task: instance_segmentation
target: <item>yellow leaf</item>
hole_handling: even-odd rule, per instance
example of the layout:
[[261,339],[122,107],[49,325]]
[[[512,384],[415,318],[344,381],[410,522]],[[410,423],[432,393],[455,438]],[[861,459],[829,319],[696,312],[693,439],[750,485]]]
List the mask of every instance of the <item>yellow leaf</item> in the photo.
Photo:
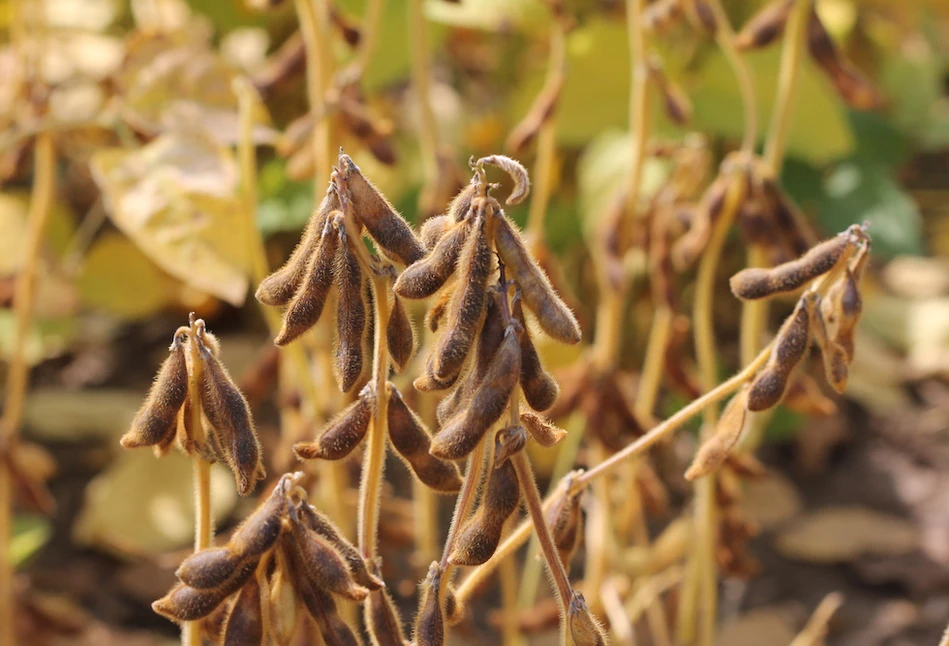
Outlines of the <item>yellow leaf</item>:
[[829,563],[850,561],[866,555],[901,555],[916,549],[920,543],[916,527],[908,521],[899,517],[878,512],[871,509],[855,507],[828,507],[800,517],[775,538],[776,550],[786,557],[816,563]]
[[237,306],[244,302],[248,286],[246,271],[248,264],[241,205],[237,197],[238,171],[230,149],[216,147],[209,139],[168,133],[137,150],[114,148],[97,151],[91,161],[93,176],[101,189],[108,212],[115,223],[145,254],[167,272],[187,283]]

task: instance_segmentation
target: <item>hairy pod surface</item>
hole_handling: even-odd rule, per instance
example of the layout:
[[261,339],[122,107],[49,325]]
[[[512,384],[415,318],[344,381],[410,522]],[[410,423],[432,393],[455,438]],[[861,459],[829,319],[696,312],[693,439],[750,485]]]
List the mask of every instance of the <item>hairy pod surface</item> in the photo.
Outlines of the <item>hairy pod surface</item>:
[[312,442],[297,442],[293,448],[294,452],[300,459],[317,459],[338,460],[347,457],[362,441],[367,434],[375,403],[376,394],[373,389],[367,386],[360,394],[358,399],[350,404],[332,420],[318,438]]
[[849,375],[849,359],[846,351],[842,346],[829,336],[826,323],[819,306],[814,313],[812,321],[812,330],[814,338],[821,352],[826,380],[833,387],[835,391],[841,394],[845,391]]
[[382,194],[364,175],[348,155],[340,154],[339,161],[346,187],[349,189],[356,218],[364,225],[371,236],[386,255],[405,265],[410,265],[420,259],[424,254],[424,248],[407,223],[395,210]]
[[413,382],[413,386],[420,392],[428,392],[445,390],[453,386],[458,379],[458,375],[444,381],[440,380],[435,374],[434,363],[435,355],[430,355],[426,361],[426,365],[423,374],[416,378]]
[[230,578],[217,588],[205,590],[196,589],[181,583],[177,584],[166,596],[154,602],[151,606],[155,612],[174,621],[193,621],[208,616],[227,598],[242,587],[254,573],[257,564],[252,560],[241,565]]
[[176,571],[176,575],[181,582],[196,589],[212,589],[220,586],[235,574],[242,561],[245,557],[229,547],[213,547],[196,552],[185,559]]
[[484,217],[479,214],[458,259],[460,292],[456,293],[449,305],[446,330],[438,340],[433,351],[434,360],[433,364],[435,377],[443,382],[455,377],[459,374],[483,319],[488,278],[492,268],[492,257],[486,234]]
[[330,594],[319,586],[313,585],[296,572],[297,589],[309,614],[317,625],[324,643],[328,646],[360,646],[360,642],[340,616],[335,602]]
[[203,350],[204,369],[202,375],[201,403],[205,414],[214,430],[235,477],[239,494],[245,496],[251,492],[258,481],[265,476],[260,446],[249,405],[223,365],[211,352]]
[[330,190],[309,219],[300,241],[285,264],[262,281],[255,294],[258,301],[266,305],[275,306],[283,306],[290,302],[300,287],[307,272],[307,269],[320,241],[323,230],[330,213],[340,207],[336,191]]
[[255,577],[251,577],[249,581],[240,589],[234,604],[228,613],[223,632],[223,646],[262,646],[264,637],[264,620],[260,587]]
[[423,483],[434,490],[446,493],[456,493],[460,490],[462,483],[461,475],[456,464],[436,458],[430,454],[431,436],[420,419],[407,405],[399,392],[394,385],[390,384],[390,395],[387,413],[388,430],[391,443],[406,464]]
[[554,425],[548,418],[529,411],[520,412],[520,420],[531,437],[543,447],[548,448],[556,445],[566,436],[567,431]]
[[428,218],[422,225],[420,232],[421,241],[427,252],[431,252],[442,238],[446,232],[450,230],[455,221],[448,213],[442,215],[438,215]]
[[349,240],[344,231],[340,230],[341,239],[336,258],[335,271],[339,289],[339,296],[337,306],[337,346],[335,355],[334,372],[340,391],[349,392],[361,376],[364,362],[364,342],[368,321],[366,312],[365,289],[365,278],[358,259],[350,244],[363,244],[358,240]]
[[575,592],[573,597],[569,602],[566,623],[566,629],[575,646],[605,646],[609,643],[602,627],[589,609],[582,594]]
[[849,230],[817,245],[800,258],[769,269],[759,268],[746,268],[730,278],[730,287],[735,296],[743,300],[754,300],[769,297],[777,294],[795,291],[816,278],[830,271],[843,257],[854,249],[854,244]]
[[473,228],[473,223],[468,219],[451,224],[428,254],[401,272],[393,288],[397,295],[410,299],[419,299],[428,298],[442,288],[455,271],[464,248]]
[[553,406],[559,394],[559,386],[556,381],[544,368],[542,362],[530,336],[519,299],[515,299],[512,307],[513,315],[520,323],[521,370],[520,375],[520,383],[525,399],[532,409],[536,411],[545,411]]
[[294,562],[299,565],[303,573],[314,586],[355,601],[362,601],[370,593],[367,588],[356,583],[344,559],[330,543],[315,532],[311,531],[300,519],[295,507],[290,506],[291,535],[281,540],[293,541]]
[[511,461],[507,460],[490,473],[479,508],[464,525],[460,531],[453,550],[448,561],[455,565],[475,566],[486,562],[496,551],[505,522],[516,509],[520,501],[520,489],[515,469]]
[[467,407],[449,420],[436,434],[432,441],[430,452],[436,457],[448,460],[456,460],[465,457],[475,448],[489,428],[501,417],[520,374],[520,350],[516,332],[513,327],[508,327],[503,340],[488,368],[484,377],[473,393]]
[[811,321],[816,303],[816,294],[810,293],[800,299],[794,311],[778,332],[774,342],[774,347],[766,365],[754,380],[748,392],[748,410],[756,412],[771,408],[780,402],[786,391],[790,375],[803,359],[811,341]]
[[[415,330],[402,301],[398,296],[394,296],[394,301],[387,327],[387,345],[397,374],[403,372],[414,354],[416,347],[416,337]],[[381,298],[387,296],[383,294]]]
[[384,590],[378,590],[371,592],[365,603],[365,616],[366,626],[373,646],[409,646],[409,642],[405,638],[397,608],[389,594]]
[[794,0],[772,0],[748,20],[737,35],[735,45],[742,51],[758,49],[765,47],[775,41],[784,32],[791,9],[794,4]]
[[553,288],[544,272],[536,263],[528,251],[520,234],[502,211],[496,210],[494,220],[494,241],[498,254],[513,278],[520,288],[524,303],[534,314],[542,329],[553,338],[566,344],[576,344],[582,339],[579,325],[574,315]]
[[414,643],[419,646],[442,646],[445,642],[445,617],[439,600],[440,592],[442,571],[437,562],[432,562],[427,576],[421,587],[421,596],[414,629]]
[[716,426],[715,432],[699,449],[691,465],[685,474],[686,479],[691,480],[707,475],[717,469],[726,459],[740,437],[745,423],[748,400],[748,388],[733,397],[725,408]]
[[284,476],[264,503],[257,508],[248,518],[244,520],[232,534],[228,543],[227,547],[241,558],[258,558],[274,545],[282,529],[282,518],[286,510],[285,489],[288,477]]
[[277,558],[277,567],[270,580],[268,604],[272,631],[274,640],[278,643],[288,643],[292,637],[299,617],[300,601],[296,592],[291,576],[284,568],[284,556],[281,552]]
[[519,162],[507,156],[494,154],[490,156],[481,158],[475,162],[475,166],[480,166],[487,164],[495,166],[503,170],[511,177],[514,182],[514,187],[511,193],[505,202],[510,205],[519,204],[528,194],[530,190],[530,184],[528,172],[524,166]]
[[170,354],[163,362],[145,401],[133,420],[130,430],[121,438],[120,443],[125,448],[158,445],[170,445],[177,430],[177,416],[184,403],[188,393],[188,375],[184,344],[184,340],[177,333],[170,348]]
[[835,322],[831,340],[843,349],[848,364],[853,360],[855,346],[854,337],[863,309],[863,304],[858,284],[858,280],[856,272],[848,268],[844,276],[839,279],[831,288],[823,305],[832,309]]
[[286,345],[314,326],[320,318],[334,280],[334,270],[339,243],[339,228],[341,224],[336,216],[342,216],[337,210],[327,221],[314,253],[307,266],[305,280],[291,301],[284,317],[281,329],[275,338],[274,343],[279,346]]
[[519,425],[502,428],[495,436],[494,469],[500,468],[502,464],[524,448],[527,442],[527,434],[524,428]]
[[384,581],[369,570],[369,566],[358,550],[348,541],[344,537],[330,519],[316,511],[314,507],[308,504],[304,500],[300,500],[294,507],[302,523],[310,530],[328,541],[343,558],[356,583],[371,590],[377,590],[384,587]]
[[583,530],[583,515],[581,507],[582,497],[582,491],[572,495],[561,496],[549,509],[545,514],[545,521],[549,528],[560,559],[565,569],[569,571],[570,562],[579,545]]
[[445,315],[453,293],[451,289],[445,289],[434,305],[426,312],[425,319],[425,326],[433,333],[437,332]]

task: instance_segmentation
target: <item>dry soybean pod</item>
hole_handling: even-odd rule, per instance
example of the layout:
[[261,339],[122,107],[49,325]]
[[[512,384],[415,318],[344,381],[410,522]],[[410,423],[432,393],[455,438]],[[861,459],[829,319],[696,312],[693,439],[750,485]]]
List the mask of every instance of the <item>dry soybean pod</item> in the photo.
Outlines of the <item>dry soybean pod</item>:
[[180,329],[176,334],[169,349],[170,353],[163,363],[145,401],[133,420],[130,430],[121,438],[120,442],[124,449],[168,443],[177,430],[177,416],[185,401],[188,391],[188,379],[187,362],[184,349],[185,335]]
[[569,570],[569,563],[579,544],[583,531],[583,516],[581,506],[582,491],[575,493],[568,493],[558,498],[545,513],[545,521],[548,526],[555,545],[564,568]]
[[313,584],[296,572],[295,577],[297,584],[296,588],[301,597],[308,612],[316,624],[326,646],[360,646],[360,643],[347,625],[340,616],[335,602],[328,592]]
[[748,390],[746,387],[727,404],[716,426],[715,432],[699,449],[691,465],[685,474],[685,479],[692,480],[707,475],[719,467],[725,460],[740,437],[744,426],[746,416],[748,399]]
[[822,313],[822,308],[818,306],[814,312],[812,322],[812,333],[822,355],[826,381],[841,395],[845,390],[849,375],[849,362],[846,349],[829,336],[826,323]]
[[442,569],[437,562],[433,562],[430,567],[426,578],[422,585],[421,597],[419,603],[419,609],[414,628],[414,643],[419,646],[440,646],[444,645],[445,627],[445,620],[443,610],[440,603],[440,593]]
[[433,333],[437,332],[447,310],[447,308],[453,294],[451,288],[443,290],[438,300],[428,311],[425,316],[425,326]]
[[361,601],[370,593],[367,588],[356,583],[342,555],[325,539],[308,528],[300,519],[295,506],[289,506],[291,535],[285,535],[281,540],[293,543],[294,562],[301,566],[303,572],[312,584],[333,593],[355,601]]
[[339,208],[338,196],[334,190],[329,190],[323,200],[308,221],[300,241],[285,264],[262,281],[256,292],[256,297],[259,302],[272,306],[283,306],[290,302],[298,290],[305,276],[312,257],[317,249],[326,223],[330,213]]
[[574,315],[555,291],[541,268],[536,264],[528,251],[520,234],[499,207],[494,211],[493,234],[495,245],[501,259],[520,289],[525,304],[535,315],[542,329],[553,338],[566,344],[577,344],[581,339],[581,331]]
[[403,372],[414,354],[416,346],[416,339],[415,330],[402,301],[398,296],[393,296],[393,305],[387,327],[387,344],[395,371],[399,373]]
[[248,561],[240,566],[232,577],[216,588],[207,590],[199,590],[181,583],[175,586],[168,594],[153,603],[152,607],[155,612],[174,621],[193,621],[205,617],[215,610],[225,599],[241,588],[254,573],[257,565],[255,561]]
[[816,293],[810,292],[800,299],[794,311],[781,327],[774,341],[774,348],[765,366],[752,383],[748,392],[748,410],[755,412],[770,409],[781,401],[786,391],[790,375],[803,359],[809,347],[811,338],[811,322],[817,299]]
[[335,270],[339,293],[337,307],[337,334],[338,338],[335,356],[334,371],[339,387],[343,392],[348,392],[356,383],[362,373],[364,360],[364,342],[368,320],[366,314],[365,287],[365,278],[356,254],[350,246],[352,244],[362,244],[362,240],[350,240],[344,228],[339,228],[340,242],[336,257]]
[[447,214],[433,216],[425,220],[420,230],[420,239],[427,252],[431,252],[447,231],[451,229],[456,220]]
[[736,273],[730,280],[731,290],[736,297],[743,300],[754,300],[797,290],[809,282],[833,269],[841,259],[847,258],[855,250],[852,228],[815,246],[800,258],[769,269],[761,268],[749,268]]
[[427,255],[401,272],[393,288],[397,295],[410,299],[420,299],[427,298],[441,289],[455,271],[459,262],[459,258],[472,230],[472,220],[466,219],[451,225]]
[[739,50],[744,51],[763,48],[775,41],[784,31],[790,12],[796,0],[772,0],[748,20],[736,36],[735,45]]
[[227,617],[224,628],[222,646],[262,646],[264,637],[264,621],[260,585],[254,576],[242,587]]
[[527,441],[527,433],[523,427],[518,425],[503,428],[497,432],[495,439],[494,464],[494,468],[497,469],[505,462],[517,453],[525,448]]
[[548,448],[556,445],[566,436],[567,431],[554,425],[550,420],[545,417],[529,411],[520,412],[520,420],[531,437],[543,447]]
[[453,550],[449,558],[449,563],[456,565],[475,566],[486,562],[494,553],[497,548],[505,522],[516,509],[520,501],[520,489],[515,468],[509,459],[490,473],[480,506],[460,530]]
[[462,481],[458,467],[452,462],[438,459],[430,454],[431,438],[423,423],[418,417],[405,403],[399,392],[394,385],[390,384],[390,396],[387,416],[389,437],[393,447],[406,464],[421,481],[434,490],[446,493],[456,493],[461,489]]
[[237,552],[230,546],[224,547],[214,547],[198,551],[185,559],[176,571],[176,575],[181,582],[196,589],[213,589],[220,586],[234,575],[245,556]]
[[570,601],[567,614],[566,629],[570,638],[575,646],[606,646],[609,642],[603,629],[588,607],[582,594],[575,592],[573,597]]
[[315,251],[307,267],[306,278],[294,297],[284,315],[283,324],[274,341],[275,345],[282,346],[291,342],[316,324],[321,316],[334,279],[334,269],[339,242],[339,223],[337,215],[342,215],[337,211],[327,220]]
[[444,459],[453,460],[461,459],[472,451],[487,431],[503,414],[520,373],[520,350],[516,332],[513,326],[508,326],[505,336],[483,379],[474,392],[466,408],[451,419],[440,429],[433,439],[430,451],[434,456]]
[[271,548],[277,539],[281,531],[281,520],[286,508],[285,491],[290,476],[284,476],[264,503],[257,508],[248,518],[244,520],[232,534],[227,546],[243,558],[258,557]]
[[553,406],[559,394],[559,386],[554,378],[544,370],[540,357],[530,337],[519,298],[515,298],[512,304],[512,314],[520,322],[521,328],[520,340],[521,350],[521,362],[520,383],[525,399],[532,409],[536,411],[544,411]]
[[[399,614],[394,602],[385,589],[372,591],[365,602],[365,619],[367,627],[373,646],[409,646],[404,635]],[[373,569],[378,576],[378,565],[374,565]]]
[[293,452],[301,459],[315,459],[338,460],[347,457],[362,441],[366,435],[372,417],[376,396],[373,390],[367,385],[360,394],[358,399],[350,404],[329,423],[318,438],[312,442],[299,442],[293,445]]

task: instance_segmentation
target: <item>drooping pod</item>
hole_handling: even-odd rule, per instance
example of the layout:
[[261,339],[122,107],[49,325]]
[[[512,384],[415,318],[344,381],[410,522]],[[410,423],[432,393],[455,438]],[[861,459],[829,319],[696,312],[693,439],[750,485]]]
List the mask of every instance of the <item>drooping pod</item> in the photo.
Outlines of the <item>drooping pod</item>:
[[229,546],[204,549],[197,552],[185,559],[176,571],[176,575],[182,583],[197,589],[215,589],[232,577],[244,560],[249,560],[253,556],[245,556]]
[[774,341],[774,347],[766,365],[753,381],[748,392],[748,410],[756,412],[769,409],[778,404],[786,392],[790,375],[803,359],[809,347],[811,339],[811,322],[817,302],[817,294],[810,292],[800,299],[794,311],[781,327]]
[[454,463],[436,458],[430,454],[431,437],[421,420],[406,404],[396,387],[389,383],[390,392],[387,416],[389,437],[393,447],[407,465],[422,482],[434,490],[446,493],[456,493],[460,490],[462,483],[461,475],[458,468]]
[[339,243],[339,230],[342,225],[341,221],[342,213],[335,210],[326,220],[321,236],[306,269],[306,276],[285,313],[281,329],[275,338],[274,343],[279,346],[286,345],[314,326],[321,316],[334,279],[334,271]]
[[458,258],[460,291],[455,294],[449,305],[446,330],[437,341],[433,352],[434,360],[433,364],[435,377],[443,382],[459,375],[483,319],[486,297],[488,277],[492,269],[492,256],[485,229],[486,221],[480,210],[475,216],[472,230]]
[[234,604],[228,613],[223,632],[222,646],[262,646],[264,637],[264,619],[260,585],[255,577],[251,577],[240,590]]
[[249,406],[247,402],[220,361],[207,348],[202,348],[203,362],[201,400],[203,410],[209,422],[215,431],[215,435],[235,476],[239,494],[243,496],[250,493],[258,481],[265,476],[260,447]]
[[526,323],[520,301],[517,297],[512,304],[512,314],[520,323],[521,368],[520,377],[520,383],[525,399],[532,409],[536,411],[544,411],[553,406],[559,394],[559,386],[556,381],[544,368],[539,355],[531,339]]
[[514,126],[504,144],[505,149],[514,154],[520,153],[534,140],[544,124],[548,122],[555,115],[565,78],[563,66],[549,74],[544,86],[535,98],[527,113],[519,123]]
[[496,551],[505,522],[516,509],[520,501],[520,488],[514,466],[508,459],[490,473],[481,502],[477,510],[468,520],[460,530],[449,560],[451,564],[471,566],[479,565],[487,561]]
[[690,121],[692,113],[692,105],[687,95],[666,74],[659,56],[650,57],[649,66],[650,76],[657,88],[661,96],[663,109],[668,118],[677,125],[685,125]]
[[[858,284],[858,271],[848,269],[844,275],[831,287],[822,303],[822,314],[828,325],[831,340],[843,349],[848,364],[852,361],[854,356],[854,335],[862,313],[863,305]],[[858,258],[857,270],[862,270],[860,263],[866,258],[866,254]]]
[[884,99],[866,76],[841,54],[823,25],[817,11],[812,6],[807,27],[807,37],[809,52],[814,60],[832,82],[840,95],[851,107],[862,110],[877,108],[884,103]]
[[481,158],[474,163],[472,167],[479,167],[485,164],[493,165],[503,170],[511,177],[514,182],[514,187],[511,193],[506,200],[507,204],[512,205],[520,203],[528,194],[530,190],[530,184],[528,172],[524,166],[519,162],[507,156],[496,154]]
[[358,221],[364,225],[383,253],[407,266],[422,258],[425,251],[420,240],[416,237],[407,223],[395,210],[382,194],[364,175],[348,155],[340,154],[339,161],[343,182],[349,190],[355,215]]
[[583,515],[581,507],[582,491],[574,494],[567,494],[560,496],[557,500],[545,513],[545,521],[548,526],[559,556],[564,568],[569,570],[570,562],[579,545],[583,530]]
[[280,306],[286,305],[296,294],[307,272],[307,268],[320,242],[325,225],[330,213],[340,207],[337,193],[331,187],[322,201],[308,221],[300,241],[285,264],[262,281],[256,292],[256,299],[265,305]]
[[404,304],[398,296],[393,296],[393,305],[387,327],[387,345],[396,373],[402,373],[416,351],[416,336],[414,327],[409,317]]
[[170,443],[174,438],[177,428],[177,416],[184,403],[188,393],[188,375],[185,348],[188,338],[179,331],[175,336],[169,349],[170,353],[163,363],[145,401],[133,420],[130,430],[121,438],[120,443],[125,449]]
[[556,445],[566,436],[567,431],[554,425],[550,420],[542,416],[528,411],[520,412],[520,420],[531,437],[543,447],[548,448]]
[[492,360],[481,382],[474,391],[466,407],[445,423],[433,438],[430,451],[433,456],[448,460],[456,460],[467,456],[477,445],[487,431],[502,415],[520,374],[520,350],[516,332],[513,327],[508,327],[505,333],[505,337]]
[[822,308],[818,306],[815,310],[812,322],[812,330],[814,338],[821,352],[826,380],[839,394],[845,391],[849,375],[849,360],[846,350],[829,335],[826,323],[822,312]]
[[298,442],[293,447],[293,451],[300,459],[319,459],[338,460],[346,457],[361,443],[367,432],[372,417],[376,394],[372,388],[367,385],[360,393],[359,397],[334,418],[314,442]]
[[739,50],[745,51],[763,48],[769,45],[782,35],[784,31],[791,9],[794,5],[794,0],[772,0],[748,20],[736,36],[735,44]]
[[575,592],[569,603],[566,620],[566,629],[569,636],[575,646],[606,646],[609,642],[602,627],[589,609],[582,594]]
[[579,325],[574,315],[555,291],[543,271],[535,262],[528,251],[520,234],[499,208],[494,214],[493,225],[495,247],[506,268],[520,288],[524,303],[534,314],[542,329],[554,339],[569,344],[578,344],[582,337]]
[[443,609],[440,602],[440,593],[442,569],[437,562],[432,562],[427,576],[421,587],[421,598],[419,604],[419,609],[414,628],[414,643],[419,646],[423,644],[427,646],[440,646],[444,645],[445,627],[445,619]]
[[402,271],[395,283],[393,290],[399,296],[410,299],[421,299],[429,297],[442,288],[454,272],[459,262],[459,258],[473,228],[473,221],[467,219],[449,224],[447,229],[440,237],[428,254]]
[[769,269],[761,268],[747,268],[734,275],[730,280],[731,290],[736,297],[743,300],[753,300],[794,291],[834,268],[838,263],[850,256],[856,248],[854,238],[864,235],[858,225],[853,225],[846,231],[817,245],[800,258]]
[[456,222],[448,213],[427,218],[422,225],[419,236],[427,252],[431,252],[447,231],[451,229],[453,224]]
[[208,616],[226,599],[242,587],[254,573],[256,566],[256,562],[250,561],[242,564],[229,579],[216,588],[208,589],[196,589],[181,583],[177,584],[168,594],[153,603],[152,607],[155,612],[174,621],[193,621]]
[[715,224],[724,212],[727,202],[736,204],[741,201],[747,178],[726,159],[722,164],[721,170],[718,175],[703,193],[687,232],[674,243],[671,250],[671,258],[677,270],[682,271],[690,267],[702,253],[714,228]]
[[686,479],[691,480],[707,475],[719,467],[726,459],[740,437],[745,423],[748,399],[748,389],[746,388],[733,398],[725,408],[715,428],[715,432],[700,448],[685,475]]
[[295,557],[294,561],[302,567],[306,576],[313,584],[330,592],[355,601],[362,601],[370,593],[367,587],[357,584],[346,562],[337,549],[321,536],[307,527],[300,519],[297,507],[290,505],[289,510],[291,533],[281,540],[292,541]]
[[[400,616],[394,602],[386,590],[380,589],[371,592],[365,603],[365,621],[373,646],[410,646],[404,635]],[[379,576],[379,565],[375,562],[373,569],[375,574]]]
[[364,359],[364,343],[368,321],[366,314],[365,289],[365,277],[356,254],[350,246],[352,244],[362,244],[359,240],[348,240],[345,230],[341,229],[339,233],[341,238],[334,269],[338,283],[339,293],[337,307],[337,346],[335,354],[334,372],[339,388],[344,392],[350,391],[362,374]]
[[317,625],[324,643],[328,646],[361,646],[359,642],[347,624],[340,616],[335,602],[330,593],[318,586],[314,585],[294,568],[295,586],[308,612]]
[[440,380],[435,374],[434,361],[434,355],[430,355],[426,362],[426,365],[423,374],[416,378],[413,382],[415,389],[421,392],[427,392],[445,390],[454,385],[458,378],[458,374],[445,381]]
[[495,437],[494,468],[497,469],[514,455],[525,448],[527,441],[527,434],[523,426],[518,425],[505,427],[498,431]]

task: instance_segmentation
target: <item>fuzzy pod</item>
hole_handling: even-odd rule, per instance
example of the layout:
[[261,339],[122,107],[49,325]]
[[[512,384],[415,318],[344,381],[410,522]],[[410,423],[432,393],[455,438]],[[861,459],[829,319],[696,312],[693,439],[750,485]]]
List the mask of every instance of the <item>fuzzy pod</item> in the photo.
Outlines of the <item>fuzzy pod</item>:
[[433,352],[435,377],[441,381],[446,381],[458,375],[468,355],[482,321],[487,292],[487,283],[492,267],[493,260],[485,229],[485,220],[479,214],[458,259],[460,291],[456,292],[449,306],[446,330],[437,341]]
[[274,641],[279,644],[289,643],[296,627],[299,616],[300,602],[291,577],[284,567],[286,557],[278,551],[276,559],[277,566],[270,580],[269,589],[268,609]]
[[833,387],[835,391],[842,394],[845,390],[849,376],[849,362],[847,352],[842,346],[829,336],[826,324],[820,306],[814,312],[812,323],[812,333],[821,353],[822,357],[826,380]]
[[290,481],[289,476],[284,476],[264,503],[259,506],[248,518],[244,520],[232,534],[226,547],[243,559],[259,557],[273,546],[282,531],[282,519],[286,511],[286,489]]
[[338,386],[342,392],[349,392],[357,382],[363,371],[364,357],[364,342],[368,323],[364,285],[365,278],[357,256],[349,244],[363,244],[358,240],[349,240],[344,231],[340,230],[341,243],[336,255],[335,272],[339,293],[337,305],[337,345],[335,354],[334,371]]
[[387,345],[397,374],[403,372],[414,354],[417,340],[414,327],[403,302],[398,296],[394,296],[394,301],[387,327]]
[[262,281],[256,292],[256,299],[265,305],[280,306],[288,304],[300,288],[311,260],[320,242],[325,225],[330,213],[340,207],[336,191],[330,190],[309,219],[299,243],[285,264]]
[[832,335],[833,342],[843,349],[848,364],[853,360],[855,347],[854,339],[855,331],[862,314],[863,304],[859,288],[857,275],[862,266],[858,266],[857,271],[849,269],[830,289],[822,305],[822,313],[825,308],[832,310],[834,323]]
[[419,646],[442,646],[445,642],[445,619],[443,609],[440,602],[440,591],[442,571],[437,562],[433,562],[426,578],[422,585],[421,597],[419,603],[419,608],[414,627],[414,643]]
[[318,244],[307,267],[305,279],[285,312],[282,326],[274,341],[275,345],[282,346],[288,344],[315,325],[321,317],[328,296],[334,280],[334,270],[339,242],[338,223],[336,217],[331,216],[327,221]]
[[[381,589],[371,592],[365,603],[364,613],[366,628],[373,646],[410,646],[403,633],[401,618],[396,605],[386,590]],[[373,564],[374,575],[379,575],[379,569],[378,564]]]
[[356,583],[371,590],[377,590],[385,586],[383,580],[371,572],[366,561],[355,547],[343,537],[338,528],[325,516],[319,513],[310,505],[302,501],[294,508],[303,524],[309,529],[325,539],[334,547],[344,560]]
[[393,287],[394,292],[400,296],[410,299],[424,299],[436,293],[448,280],[455,271],[463,249],[472,230],[472,224],[468,219],[451,225],[426,256],[401,272]]
[[339,614],[335,601],[327,591],[312,583],[296,573],[297,590],[308,612],[316,624],[326,646],[360,646],[360,642]]
[[431,252],[442,238],[446,232],[450,230],[455,221],[448,213],[434,216],[425,220],[420,230],[420,237],[423,245],[427,252]]
[[815,293],[809,293],[800,299],[794,311],[780,329],[774,341],[774,347],[766,365],[753,381],[748,392],[748,410],[757,412],[771,408],[780,402],[786,391],[790,375],[801,362],[805,356],[811,341],[811,322],[817,301]]
[[553,288],[548,278],[529,253],[520,234],[501,210],[494,212],[494,241],[498,254],[512,277],[520,288],[524,303],[534,314],[542,329],[553,338],[564,343],[573,344],[579,343],[582,337],[579,325],[574,315]]
[[347,457],[362,441],[367,433],[372,417],[376,394],[371,388],[367,387],[360,394],[359,398],[350,404],[331,421],[316,440],[311,442],[299,442],[293,445],[293,452],[301,459],[307,460],[314,459],[337,460]]
[[736,36],[735,44],[739,50],[744,51],[759,49],[768,46],[781,36],[785,29],[791,9],[794,5],[795,0],[772,0],[748,20]]
[[431,436],[420,419],[407,405],[394,385],[390,384],[391,393],[388,404],[387,417],[389,437],[393,447],[406,464],[423,483],[434,490],[446,493],[458,493],[463,482],[457,464],[434,457],[430,454]]
[[344,183],[349,190],[353,208],[357,218],[386,255],[406,265],[410,265],[424,256],[424,248],[407,223],[395,210],[382,194],[364,175],[348,155],[340,154],[339,161]]
[[436,457],[448,460],[458,460],[468,455],[479,443],[487,431],[503,414],[520,373],[520,350],[516,332],[513,326],[507,329],[504,339],[492,360],[483,378],[474,391],[467,406],[447,422],[433,438],[430,453]]
[[843,99],[853,108],[865,110],[879,107],[884,101],[879,92],[872,84],[867,77],[842,56],[823,24],[816,10],[812,6],[807,27],[807,38],[810,55],[833,84]]
[[241,565],[232,576],[217,588],[201,590],[179,583],[166,595],[152,604],[153,611],[174,621],[193,621],[208,616],[231,595],[242,587],[253,575],[257,564],[252,560]]
[[229,612],[224,626],[222,646],[262,646],[264,637],[264,618],[260,586],[256,578],[252,577],[240,590],[234,604]]
[[513,315],[520,323],[521,368],[520,377],[520,383],[525,399],[532,409],[536,411],[545,411],[553,406],[559,394],[559,386],[556,381],[544,368],[540,357],[530,337],[519,298],[513,302]]
[[442,293],[437,302],[426,313],[424,322],[426,327],[433,333],[437,332],[446,313],[454,291],[450,289],[445,289]]
[[188,374],[184,340],[182,334],[176,334],[170,349],[170,354],[164,361],[148,394],[145,401],[133,420],[130,430],[121,438],[120,443],[125,448],[158,445],[170,445],[177,431],[177,414],[183,406],[188,393]]
[[458,378],[458,374],[449,379],[444,381],[440,380],[434,373],[434,355],[430,355],[426,362],[426,365],[423,374],[416,378],[413,382],[415,389],[421,392],[429,392],[445,390],[453,386]]
[[527,442],[527,433],[523,427],[519,425],[505,427],[498,431],[495,437],[494,464],[494,468],[497,469],[514,455],[523,450]]
[[732,398],[724,410],[715,428],[715,432],[699,449],[691,465],[685,474],[685,478],[690,481],[709,474],[716,470],[724,463],[731,451],[738,442],[744,427],[746,417],[749,389],[743,389],[739,394]]
[[754,300],[794,291],[831,270],[843,258],[847,257],[854,249],[853,232],[849,229],[844,232],[815,246],[800,258],[771,268],[746,268],[730,278],[730,287],[735,296],[743,300]]
[[356,583],[342,555],[324,538],[307,527],[301,520],[296,508],[291,505],[289,514],[291,533],[282,539],[294,545],[287,548],[295,565],[300,568],[312,585],[354,601],[363,601],[370,592],[367,588]]
[[495,552],[499,543],[505,522],[518,507],[520,500],[520,488],[513,463],[508,459],[490,473],[480,506],[459,531],[449,562],[454,565],[476,566],[486,562]]
[[514,182],[514,187],[511,193],[506,200],[506,204],[511,205],[518,204],[524,200],[530,191],[530,184],[528,172],[524,166],[519,162],[507,156],[496,154],[481,158],[475,162],[474,166],[479,167],[485,164],[496,166],[508,174]]
[[609,643],[604,630],[597,619],[589,609],[582,594],[575,592],[569,604],[566,621],[566,629],[570,638],[575,646],[605,646]]
[[480,195],[483,195],[484,187],[477,179],[477,175],[471,181],[458,192],[449,204],[445,214],[455,221],[459,222],[467,218],[472,206],[473,200]]
[[235,574],[245,557],[229,547],[214,547],[201,550],[184,559],[175,574],[181,582],[196,589],[213,589],[220,586]]
[[548,448],[556,445],[566,436],[567,431],[555,425],[547,418],[532,412],[526,411],[520,413],[520,419],[521,423],[532,438],[542,446]]
[[583,515],[581,507],[582,497],[582,491],[575,494],[560,496],[557,500],[545,513],[545,521],[550,529],[551,536],[561,561],[565,569],[569,570],[570,562],[579,545],[583,530]]

